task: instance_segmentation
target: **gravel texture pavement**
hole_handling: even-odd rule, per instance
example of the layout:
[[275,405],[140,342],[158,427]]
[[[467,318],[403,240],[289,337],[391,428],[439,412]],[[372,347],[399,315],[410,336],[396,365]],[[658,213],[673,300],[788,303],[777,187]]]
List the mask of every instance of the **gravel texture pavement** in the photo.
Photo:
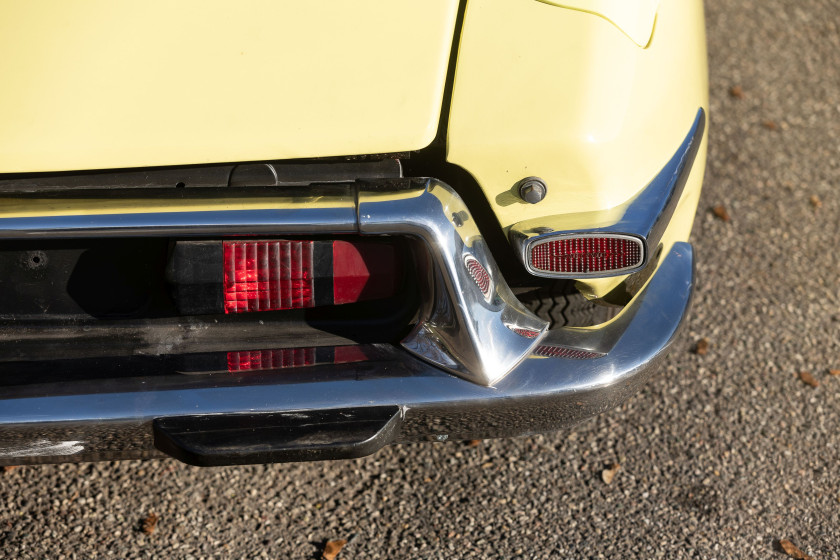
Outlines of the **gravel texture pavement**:
[[[706,0],[709,36],[712,141],[704,193],[695,225],[699,286],[690,323],[661,370],[639,394],[616,410],[560,433],[508,440],[394,446],[366,459],[340,462],[199,469],[172,460],[29,467],[0,472],[0,558],[319,558],[327,540],[348,539],[339,558],[785,558],[778,541],[787,538],[816,560],[840,558],[840,381],[828,371],[840,368],[840,309],[838,305],[840,186],[840,3],[835,0]],[[610,485],[604,482],[602,471],[613,462],[620,465]],[[709,341],[704,356],[691,351],[702,337]],[[722,220],[709,209],[723,205],[731,220]],[[805,384],[798,373],[809,371],[819,386]]]

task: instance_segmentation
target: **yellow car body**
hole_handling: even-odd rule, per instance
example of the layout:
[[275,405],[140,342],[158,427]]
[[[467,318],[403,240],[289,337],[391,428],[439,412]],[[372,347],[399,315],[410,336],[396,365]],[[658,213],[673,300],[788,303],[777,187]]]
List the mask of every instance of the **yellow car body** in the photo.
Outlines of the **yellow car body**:
[[[366,226],[364,210],[431,200],[453,216],[461,211],[484,215],[461,233],[464,251],[483,251],[483,232],[492,255],[518,255],[514,238],[521,229],[554,232],[594,231],[618,223],[669,163],[694,123],[701,122],[690,166],[657,246],[662,257],[643,273],[580,277],[575,287],[590,300],[615,302],[617,291],[628,294],[620,303],[627,306],[610,324],[624,324],[643,314],[634,298],[673,252],[683,261],[703,181],[707,141],[708,84],[702,0],[358,0],[354,2],[305,2],[285,0],[142,2],[16,0],[0,6],[0,211],[0,227],[9,239],[31,239],[45,233],[28,224],[51,219],[110,217],[141,223],[145,216],[216,215],[220,212],[355,209],[357,232],[394,234],[379,223]],[[5,192],[3,184],[78,174],[268,161],[330,161],[390,153],[409,162],[433,152],[442,159],[435,165],[457,170],[477,187],[480,196],[427,183],[425,195],[316,193],[310,195],[243,197],[228,191],[218,197],[146,196],[141,189],[117,197],[106,189],[84,195],[12,188]],[[455,374],[458,383],[497,386],[525,355],[518,355],[501,374],[474,374],[470,359],[424,356],[429,343],[464,334],[429,330],[423,342],[403,343],[410,352]],[[542,422],[527,422],[506,432],[430,427],[421,437],[444,431],[454,436],[523,433],[541,429]],[[586,385],[563,385],[563,391],[625,383],[618,373],[596,368]],[[537,176],[545,186],[544,198],[531,204],[519,194],[520,180]],[[186,461],[202,462],[173,451],[156,425],[155,446]],[[0,415],[0,421],[17,429],[38,419]],[[570,421],[615,403],[597,400],[585,413],[562,412]],[[282,454],[225,462],[298,459]],[[37,452],[30,462],[73,459]],[[533,336],[542,340],[549,327],[533,322]],[[147,425],[157,413],[143,410],[136,422]],[[422,420],[430,426],[444,417],[436,410]],[[598,330],[593,326],[570,331],[572,338]],[[488,398],[469,387],[463,400]],[[61,441],[85,439],[69,428]],[[243,410],[273,411],[271,402]],[[659,355],[672,337],[670,333],[651,355]],[[414,406],[396,399],[401,415]],[[137,456],[111,449],[107,457]],[[74,237],[62,224],[56,237]],[[473,329],[468,319],[459,329]]]
[[[78,5],[41,0],[9,3],[0,24],[0,69],[6,84],[0,93],[0,174],[122,168],[401,152],[425,148],[436,135],[458,1],[397,2],[368,0],[352,3],[246,2],[233,7],[223,2],[150,2],[140,5],[91,1]],[[455,76],[447,139],[447,160],[464,168],[477,179],[503,229],[529,219],[545,219],[553,229],[574,229],[615,220],[615,210],[646,186],[672,154],[700,107],[708,108],[704,19],[701,2],[672,0],[565,2],[471,0],[466,8]],[[702,182],[705,144],[666,239],[687,241]],[[540,205],[528,205],[511,191],[517,180],[534,175],[544,178],[550,188]],[[2,210],[7,217],[66,211],[53,201],[47,210],[9,205]],[[119,205],[118,211],[141,212],[163,209],[147,201],[134,200]],[[621,280],[587,281],[587,294],[603,295]],[[106,212],[92,205],[66,212]]]

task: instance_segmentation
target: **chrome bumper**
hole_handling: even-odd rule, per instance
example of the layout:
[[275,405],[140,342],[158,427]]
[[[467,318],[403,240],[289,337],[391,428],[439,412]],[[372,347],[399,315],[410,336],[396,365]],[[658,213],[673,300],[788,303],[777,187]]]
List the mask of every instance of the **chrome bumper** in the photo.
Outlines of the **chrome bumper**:
[[[5,391],[0,402],[0,463],[7,464],[146,458],[160,455],[155,442],[155,420],[206,415],[291,413],[302,414],[334,409],[355,410],[386,406],[395,406],[399,417],[380,438],[371,438],[372,444],[349,453],[321,454],[311,458],[343,458],[370,453],[387,443],[423,440],[469,439],[514,436],[556,429],[612,408],[631,395],[648,376],[670,344],[688,312],[693,284],[693,255],[689,244],[676,244],[649,283],[616,320],[597,329],[560,328],[550,331],[539,347],[568,344],[569,337],[576,338],[576,346],[609,351],[597,357],[578,359],[531,354],[494,387],[481,386],[447,373],[396,348],[383,349],[383,356],[375,361],[349,365],[314,366],[298,375],[263,376],[232,380],[211,376],[185,379],[183,375],[93,383],[64,383],[49,387],[23,386]],[[179,457],[201,465],[248,461],[205,461]]]
[[[464,203],[448,186],[428,179],[421,185],[399,191],[367,191],[345,186],[307,192],[307,200],[262,199],[263,209],[221,211],[74,215],[71,209],[36,218],[0,216],[0,237],[9,238],[243,233],[293,234],[330,232],[410,235],[425,242],[430,258],[424,290],[427,302],[416,327],[399,347],[378,344],[371,360],[353,364],[325,365],[242,376],[218,373],[189,377],[175,371],[138,378],[9,385],[0,392],[0,464],[12,464],[141,458],[167,453],[198,465],[353,457],[368,454],[391,442],[502,437],[556,429],[611,408],[630,395],[647,376],[675,336],[689,308],[693,284],[693,257],[690,244],[674,244],[647,285],[615,319],[601,327],[550,329],[517,302],[496,267]],[[239,434],[274,425],[278,434],[291,425],[310,433],[319,422],[350,434],[341,443],[306,446],[260,440],[255,446],[214,447],[190,437],[190,432]],[[466,264],[476,259],[489,275],[489,283],[477,281]],[[86,207],[96,209],[96,201],[86,200]]]

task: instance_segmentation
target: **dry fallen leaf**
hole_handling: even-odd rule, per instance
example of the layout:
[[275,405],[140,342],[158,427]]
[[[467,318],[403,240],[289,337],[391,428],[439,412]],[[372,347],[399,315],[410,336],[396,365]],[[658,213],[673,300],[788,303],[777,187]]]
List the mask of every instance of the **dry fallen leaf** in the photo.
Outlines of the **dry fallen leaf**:
[[819,381],[813,377],[812,373],[805,371],[800,371],[799,374],[799,378],[805,383],[813,387],[819,386]]
[[325,546],[322,556],[323,560],[335,560],[342,549],[347,543],[346,539],[328,541]]
[[4,466],[3,468],[3,472],[6,473],[12,472],[13,470],[17,468],[17,466]]
[[149,535],[154,532],[159,519],[155,513],[151,513],[141,522],[141,531],[146,534]]
[[774,131],[778,129],[778,125],[773,121],[771,120],[766,120],[762,122],[762,126],[769,130]]
[[789,556],[797,560],[814,560],[812,557],[806,554],[793,544],[790,540],[782,539],[779,543],[784,552]]
[[707,354],[709,349],[709,342],[706,338],[702,338],[696,342],[694,349],[694,353],[702,356]]
[[470,440],[467,442],[467,446],[470,447],[475,447],[479,446],[482,442],[482,440]]
[[830,375],[835,376],[840,376],[840,369],[830,369],[829,372]]
[[810,204],[816,209],[821,207],[822,206],[822,202],[820,198],[816,195],[811,195],[809,199]]
[[712,208],[712,213],[718,218],[725,222],[730,221],[730,217],[726,209],[723,205],[718,205]]
[[601,475],[603,482],[607,484],[611,484],[616,474],[620,468],[620,465],[616,463],[613,463],[603,470],[602,471]]
[[741,99],[745,98],[744,97],[744,93],[740,85],[736,85],[732,87],[731,87],[729,91],[730,96],[734,98]]

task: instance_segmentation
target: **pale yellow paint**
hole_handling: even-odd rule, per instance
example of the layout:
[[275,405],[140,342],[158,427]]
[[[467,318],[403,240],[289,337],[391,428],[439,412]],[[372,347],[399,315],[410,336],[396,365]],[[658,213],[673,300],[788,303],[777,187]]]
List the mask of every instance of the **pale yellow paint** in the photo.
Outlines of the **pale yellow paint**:
[[[0,6],[0,172],[65,170],[288,158],[411,150],[424,147],[435,135],[457,3],[453,0],[360,0],[350,3],[251,0],[235,3],[151,0],[144,3],[96,0],[67,3],[45,0],[9,0]],[[538,1],[468,0],[449,125],[447,157],[476,177],[504,229],[520,221],[550,217],[581,228],[612,221],[621,205],[635,196],[660,170],[683,139],[699,107],[708,107],[703,13],[701,0],[661,0],[652,39],[644,50],[626,39],[627,25],[575,9],[563,9]],[[264,208],[289,203],[288,199],[251,202],[229,199],[210,204],[178,200],[2,200],[2,217]],[[701,188],[705,142],[677,212],[663,240],[667,247],[688,237]],[[510,190],[519,179],[535,174],[546,180],[550,194],[537,206],[521,202]],[[588,281],[581,286],[592,296],[604,295],[622,278]],[[307,199],[299,203],[334,203]]]
[[351,2],[284,0],[141,0],[5,0],[0,8],[0,173],[149,166],[391,152],[424,148],[436,134],[458,0],[355,0]]
[[646,47],[652,35],[658,7],[660,0],[538,0],[548,4],[587,12],[604,18],[612,23],[621,30],[640,47]]
[[[518,2],[516,10],[497,0],[470,0],[467,6],[456,73],[448,137],[448,160],[463,167],[477,179],[505,231],[516,222],[564,215],[574,221],[574,214],[588,214],[596,223],[609,220],[614,209],[635,196],[664,166],[686,135],[700,107],[708,107],[707,80],[703,9],[701,0],[661,0],[654,34],[647,49],[638,48],[607,20],[578,11],[561,9],[541,2]],[[531,175],[545,179],[549,192],[542,202],[532,205],[520,200],[512,190],[517,181]]]

